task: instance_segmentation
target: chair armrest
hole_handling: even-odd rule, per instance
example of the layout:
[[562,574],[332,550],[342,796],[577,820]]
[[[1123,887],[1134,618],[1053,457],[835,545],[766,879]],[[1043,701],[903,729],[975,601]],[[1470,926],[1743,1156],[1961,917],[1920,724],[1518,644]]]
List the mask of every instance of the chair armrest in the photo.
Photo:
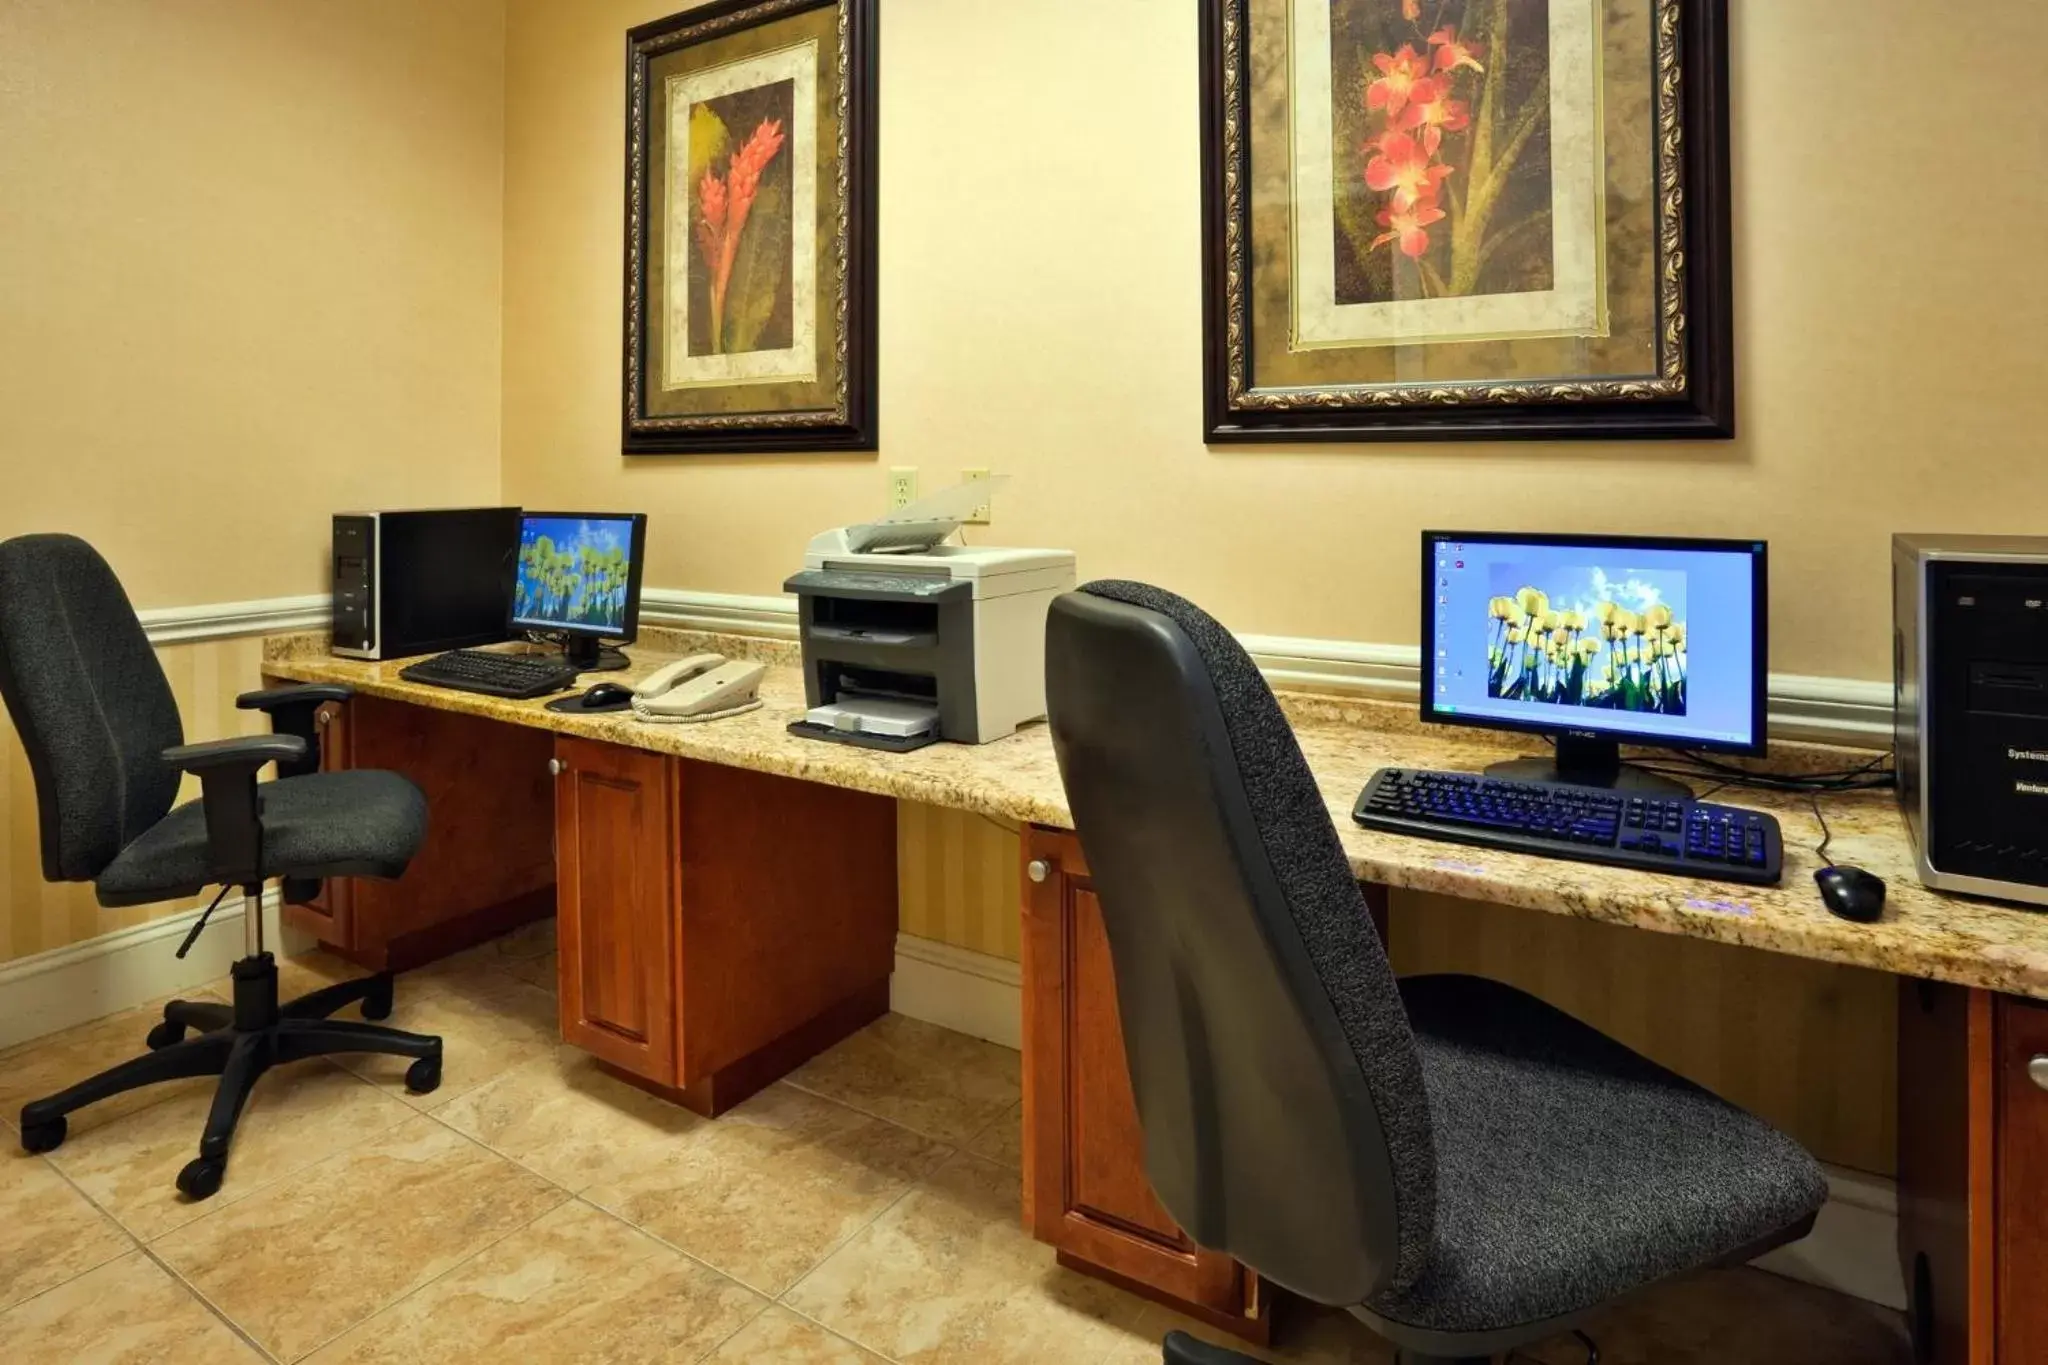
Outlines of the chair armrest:
[[238,736],[168,748],[161,755],[164,761],[183,770],[205,777],[217,771],[243,769],[252,777],[256,770],[268,762],[290,763],[304,758],[308,747],[303,739],[290,735],[266,735]]
[[294,735],[276,734],[234,737],[168,748],[160,755],[164,761],[201,777],[203,812],[207,830],[210,881],[250,886],[261,882],[261,829],[256,771],[273,760],[285,767],[304,761],[309,747],[306,741]]
[[305,742],[307,749],[303,757],[293,762],[280,762],[278,775],[282,778],[307,775],[319,771],[321,765],[319,736],[316,717],[321,704],[346,702],[354,696],[354,689],[348,685],[328,683],[300,683],[242,693],[236,700],[237,709],[262,711],[270,715],[273,733],[298,737]]
[[284,707],[299,705],[315,706],[325,702],[345,702],[354,696],[354,688],[344,684],[322,683],[298,683],[241,693],[236,700],[236,708],[273,713]]

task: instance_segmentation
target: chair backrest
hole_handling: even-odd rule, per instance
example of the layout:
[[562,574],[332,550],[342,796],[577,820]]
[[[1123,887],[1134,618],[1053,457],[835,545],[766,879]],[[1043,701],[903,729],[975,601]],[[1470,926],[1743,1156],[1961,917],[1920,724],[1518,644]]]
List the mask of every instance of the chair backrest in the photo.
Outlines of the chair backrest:
[[1430,1250],[1436,1205],[1436,1162],[1419,1054],[1370,914],[1290,726],[1251,659],[1228,631],[1187,601],[1144,584],[1102,580],[1054,600],[1047,625],[1047,704],[1060,770],[1107,930],[1125,1046],[1151,1183],[1166,1208],[1198,1244],[1230,1254],[1286,1288],[1327,1304],[1352,1304],[1413,1281]]
[[0,694],[24,745],[36,787],[44,877],[52,881],[93,880],[129,841],[162,819],[175,801],[181,774],[159,757],[164,749],[184,742],[181,721],[166,677],[123,588],[107,563],[87,542],[70,535],[38,534],[0,542]]

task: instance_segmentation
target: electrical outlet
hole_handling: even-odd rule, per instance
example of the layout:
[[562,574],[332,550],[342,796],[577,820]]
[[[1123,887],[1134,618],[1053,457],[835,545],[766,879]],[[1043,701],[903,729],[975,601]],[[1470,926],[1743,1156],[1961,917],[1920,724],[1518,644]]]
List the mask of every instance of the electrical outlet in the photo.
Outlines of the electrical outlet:
[[[975,506],[965,519],[966,524],[987,525],[991,519],[991,503],[986,499]],[[992,472],[986,468],[970,468],[961,470],[962,482],[989,481]]]
[[913,466],[896,466],[889,469],[889,510],[896,510],[917,501],[917,468]]

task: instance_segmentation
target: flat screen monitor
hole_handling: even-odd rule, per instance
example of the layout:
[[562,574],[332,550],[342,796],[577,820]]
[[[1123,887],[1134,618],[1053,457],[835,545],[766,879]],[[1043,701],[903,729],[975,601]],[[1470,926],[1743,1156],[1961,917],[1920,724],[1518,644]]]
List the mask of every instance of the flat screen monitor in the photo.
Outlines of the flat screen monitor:
[[1763,752],[1766,736],[1767,546],[1764,541],[1427,531],[1422,537],[1423,717],[1427,721],[1548,734],[1559,739],[1553,779],[1623,786],[1639,784],[1615,779],[1620,743],[1755,755]]
[[597,668],[600,639],[631,643],[636,637],[646,529],[644,513],[591,513],[523,511],[521,517],[517,565],[513,589],[511,623],[514,630],[561,636],[572,663]]

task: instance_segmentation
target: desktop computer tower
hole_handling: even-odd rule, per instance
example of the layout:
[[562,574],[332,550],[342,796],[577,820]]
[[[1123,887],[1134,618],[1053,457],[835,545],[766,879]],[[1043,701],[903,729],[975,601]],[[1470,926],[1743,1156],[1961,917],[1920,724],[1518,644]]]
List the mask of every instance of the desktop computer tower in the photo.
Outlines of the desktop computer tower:
[[520,509],[513,507],[339,513],[333,517],[332,562],[332,647],[334,654],[369,659],[394,659],[501,641],[510,638],[511,598],[519,534]]
[[1920,877],[1929,887],[2048,906],[2048,537],[1901,535],[1894,537],[1895,758],[1899,797],[1912,833]]

